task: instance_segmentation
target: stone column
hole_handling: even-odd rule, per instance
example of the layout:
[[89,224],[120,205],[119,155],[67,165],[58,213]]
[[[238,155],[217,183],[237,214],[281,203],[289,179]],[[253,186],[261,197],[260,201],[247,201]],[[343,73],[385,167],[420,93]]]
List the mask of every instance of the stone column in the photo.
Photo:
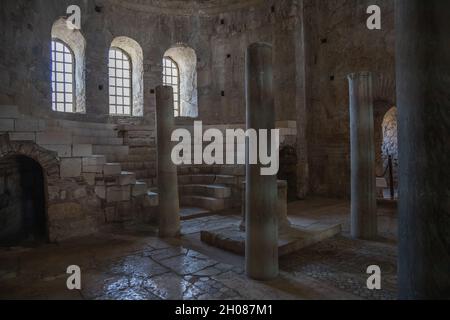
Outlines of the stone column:
[[[288,218],[287,211],[287,189],[288,191],[287,181],[283,180],[277,180],[277,207],[276,211],[278,222],[278,226],[279,234],[289,229],[291,225],[291,223]],[[240,226],[240,231],[245,231],[245,227],[246,203],[245,198],[246,188],[246,184],[244,180],[241,185],[242,195],[242,199],[243,199],[241,208],[242,220]]]
[[158,163],[158,182],[159,204],[159,237],[175,237],[179,235],[180,229],[179,207],[177,169],[171,158],[172,149],[174,144],[170,141],[174,126],[173,88],[168,86],[158,86],[156,89],[157,141]]
[[[245,258],[247,275],[251,278],[259,280],[266,280],[277,277],[279,271],[278,266],[278,232],[276,208],[277,204],[277,176],[263,176],[260,171],[261,165],[257,164],[253,165],[246,162],[246,249]],[[257,43],[249,46],[246,56],[246,99],[247,129],[267,129],[275,129],[274,99],[273,94],[272,47],[266,44]],[[250,149],[247,142],[246,149],[247,155]]]
[[351,146],[351,233],[352,237],[362,239],[373,239],[377,234],[376,185],[375,162],[374,137],[373,103],[372,80],[372,76],[370,72],[353,73],[348,76],[349,81],[350,99],[350,124]]
[[404,299],[450,299],[450,137],[450,1],[434,0],[396,0],[395,16],[396,26],[396,61],[399,157],[399,222],[398,278],[399,298]]

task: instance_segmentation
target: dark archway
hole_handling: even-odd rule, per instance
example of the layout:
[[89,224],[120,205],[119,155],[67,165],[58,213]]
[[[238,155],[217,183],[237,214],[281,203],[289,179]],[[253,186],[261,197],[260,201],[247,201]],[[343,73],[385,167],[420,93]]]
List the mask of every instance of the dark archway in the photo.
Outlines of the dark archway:
[[45,183],[44,174],[41,166],[34,160],[28,157],[21,155],[11,155],[0,159],[0,245],[7,246],[28,245],[47,241],[48,237],[47,227],[45,195]]

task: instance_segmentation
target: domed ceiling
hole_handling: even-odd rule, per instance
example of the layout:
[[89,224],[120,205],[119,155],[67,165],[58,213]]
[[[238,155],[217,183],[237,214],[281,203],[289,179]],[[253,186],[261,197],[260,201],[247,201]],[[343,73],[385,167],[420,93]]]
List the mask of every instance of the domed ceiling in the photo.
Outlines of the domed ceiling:
[[250,6],[264,3],[264,0],[110,0],[109,3],[113,2],[114,4],[131,10],[135,10],[143,12],[167,14],[168,15],[202,15],[209,16],[236,10]]

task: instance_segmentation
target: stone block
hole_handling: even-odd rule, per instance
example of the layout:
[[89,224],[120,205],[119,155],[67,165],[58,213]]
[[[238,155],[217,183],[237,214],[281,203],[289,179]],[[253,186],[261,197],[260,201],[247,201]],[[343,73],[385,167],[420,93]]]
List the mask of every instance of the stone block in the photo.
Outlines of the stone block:
[[12,141],[31,141],[35,142],[36,140],[36,134],[31,132],[12,132],[9,134],[11,142]]
[[61,220],[81,218],[83,214],[83,211],[81,205],[77,203],[69,202],[67,203],[62,203],[50,205],[48,208],[48,212],[49,220]]
[[83,172],[88,173],[103,173],[103,167],[106,161],[105,157],[103,156],[92,156],[88,157],[84,157],[82,158]]
[[95,183],[96,173],[84,172],[83,171],[82,175],[87,183],[87,184],[91,186],[95,185]]
[[217,175],[215,181],[216,184],[234,185],[237,183],[237,180],[235,176],[227,175]]
[[14,120],[12,119],[0,119],[0,132],[5,132],[12,131],[16,130],[14,128]]
[[0,105],[0,118],[19,118],[20,116],[19,111],[17,106],[4,105]]
[[120,175],[122,171],[122,169],[120,163],[105,163],[103,167],[103,174],[106,176],[111,176]]
[[81,188],[77,188],[73,193],[73,197],[74,199],[78,199],[86,197],[87,194],[86,189],[85,187],[79,187]]
[[104,186],[96,186],[95,189],[95,193],[98,197],[102,199],[106,199],[106,187]]
[[116,207],[108,207],[106,208],[105,209],[105,221],[108,222],[115,222],[116,220]]
[[157,193],[153,192],[148,192],[147,195],[146,202],[146,206],[151,207],[155,207],[159,205],[159,195]]
[[81,158],[63,158],[62,160],[61,158],[60,174],[62,178],[71,177],[77,177],[81,176],[81,171],[82,163]]
[[38,144],[45,145],[59,145],[64,144],[71,145],[72,143],[72,137],[71,133],[63,132],[38,132],[36,136],[36,141]]
[[120,175],[119,176],[119,184],[122,185],[134,185],[136,182],[136,176],[134,173],[130,172],[122,171]]
[[15,122],[15,131],[32,132],[39,131],[39,124],[38,120],[30,119],[16,119]]
[[73,144],[72,147],[72,156],[77,157],[87,157],[92,155],[92,145],[90,144]]
[[141,196],[147,194],[148,188],[147,183],[138,181],[138,182],[131,186],[132,190],[132,196],[135,197]]
[[71,145],[40,145],[44,148],[48,150],[57,152],[58,156],[61,157],[71,157],[72,155],[71,149]]
[[111,186],[107,188],[106,195],[106,201],[109,203],[124,201],[126,201],[130,200],[131,196],[131,190],[130,186]]

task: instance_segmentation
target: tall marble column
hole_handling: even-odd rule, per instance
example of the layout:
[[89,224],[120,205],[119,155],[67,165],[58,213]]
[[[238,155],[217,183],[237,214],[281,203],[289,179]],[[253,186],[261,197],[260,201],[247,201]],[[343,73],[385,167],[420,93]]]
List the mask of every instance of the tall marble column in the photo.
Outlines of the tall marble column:
[[352,237],[362,239],[373,239],[377,234],[376,185],[375,162],[374,137],[373,103],[372,80],[372,75],[368,72],[362,72],[349,75],[350,105],[350,124],[351,146],[351,233]]
[[158,181],[159,203],[159,237],[175,237],[179,235],[180,229],[179,207],[177,169],[171,158],[172,149],[174,144],[171,140],[171,136],[174,129],[174,126],[173,88],[168,86],[157,86],[156,91],[157,145],[158,157]]
[[[245,258],[247,275],[251,278],[259,280],[267,280],[276,277],[279,271],[278,264],[278,247],[277,204],[277,175],[267,176],[262,176],[260,170],[262,166],[258,164],[250,164],[246,162],[246,249]],[[272,47],[267,44],[256,43],[248,46],[246,57],[246,97],[247,129],[269,129],[275,129],[275,120],[273,90]],[[247,142],[246,147],[248,153],[250,148]],[[270,134],[267,141],[270,147]]]
[[396,28],[396,61],[399,155],[399,223],[398,278],[399,298],[404,299],[450,299],[450,40],[450,1],[438,0],[396,0],[395,14]]

